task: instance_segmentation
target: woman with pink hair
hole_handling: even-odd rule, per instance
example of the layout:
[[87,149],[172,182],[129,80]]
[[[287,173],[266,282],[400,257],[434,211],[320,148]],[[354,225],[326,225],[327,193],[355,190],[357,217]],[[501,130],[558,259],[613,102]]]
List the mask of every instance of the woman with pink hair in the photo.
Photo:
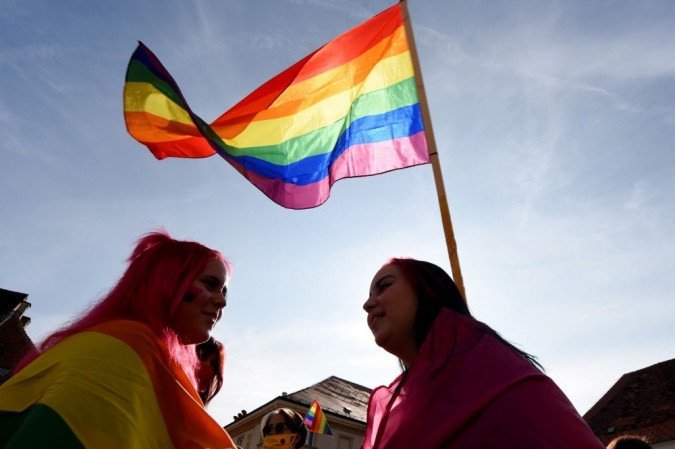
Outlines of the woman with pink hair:
[[45,339],[35,352],[27,355],[7,382],[0,387],[0,447],[23,448],[43,447],[60,448],[235,448],[233,442],[224,430],[206,412],[198,391],[195,373],[198,362],[195,346],[208,340],[225,307],[230,265],[220,253],[197,242],[174,240],[166,231],[156,231],[141,237],[129,259],[128,268],[112,289],[90,308]]
[[419,448],[498,449],[530,448],[547,449],[551,448],[604,449],[602,445],[554,382],[544,374],[534,358],[506,341],[493,329],[473,318],[464,299],[447,273],[435,264],[411,259],[393,259],[379,270],[372,281],[368,298],[363,307],[368,314],[367,323],[378,345],[398,358],[404,372],[389,385],[376,388],[370,397],[363,449]]

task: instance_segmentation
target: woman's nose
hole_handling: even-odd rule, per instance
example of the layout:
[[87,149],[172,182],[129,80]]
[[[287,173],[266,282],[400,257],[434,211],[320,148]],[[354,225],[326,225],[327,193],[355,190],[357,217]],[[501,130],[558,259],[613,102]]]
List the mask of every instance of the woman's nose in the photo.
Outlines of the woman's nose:
[[216,293],[216,294],[212,296],[212,302],[220,309],[222,309],[226,307],[227,302],[226,297],[223,293],[219,292]]
[[363,309],[367,312],[369,312],[375,305],[375,301],[373,297],[371,296],[369,296],[363,305]]

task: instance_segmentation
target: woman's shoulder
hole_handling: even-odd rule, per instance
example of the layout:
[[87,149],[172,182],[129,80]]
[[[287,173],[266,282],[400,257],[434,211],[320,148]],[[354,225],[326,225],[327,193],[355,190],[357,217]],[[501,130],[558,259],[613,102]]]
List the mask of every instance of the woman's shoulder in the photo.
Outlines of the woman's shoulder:
[[[138,358],[138,348],[145,346],[145,352],[151,352],[158,345],[152,340],[156,338],[148,326],[134,321],[126,320],[116,320],[98,324],[66,337],[42,353],[17,373],[28,376],[44,371],[55,371],[66,377],[89,369],[94,364],[100,368],[109,363],[117,363],[122,359],[127,360]],[[135,348],[130,342],[136,342]]]
[[139,321],[127,319],[118,319],[114,320],[111,320],[96,324],[86,329],[86,331],[95,331],[109,333],[127,333],[131,332],[142,333],[153,333],[149,325]]
[[62,349],[57,352],[63,352],[63,348],[80,348],[79,350],[65,351],[68,353],[72,352],[76,356],[85,351],[89,352],[106,351],[108,347],[115,347],[121,343],[140,342],[147,344],[155,345],[159,339],[148,325],[134,320],[111,320],[90,326],[65,338],[57,344],[45,352],[45,354],[57,349]]
[[115,340],[119,341],[132,348],[137,352],[143,352],[147,350],[155,351],[159,347],[164,347],[162,340],[148,325],[139,321],[124,319],[112,320],[97,324],[87,329],[85,332],[90,332],[98,334],[102,334]]
[[482,414],[482,419],[492,423],[499,428],[498,432],[502,434],[506,441],[538,441],[537,447],[560,447],[593,448],[599,449],[603,447],[561,389],[549,378],[543,374],[523,379],[500,394]]

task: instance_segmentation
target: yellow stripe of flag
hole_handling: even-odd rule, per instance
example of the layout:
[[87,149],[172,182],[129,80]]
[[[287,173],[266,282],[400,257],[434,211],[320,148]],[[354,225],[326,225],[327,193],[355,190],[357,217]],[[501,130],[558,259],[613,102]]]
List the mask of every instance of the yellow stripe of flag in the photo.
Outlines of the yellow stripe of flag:
[[0,410],[20,412],[37,403],[45,404],[58,413],[85,447],[98,449],[119,448],[122,443],[126,449],[167,448],[173,447],[149,377],[143,362],[129,346],[110,336],[95,332],[82,332],[66,339],[21,370],[3,385],[0,397]]
[[[290,137],[300,136],[332,124],[345,117],[356,97],[388,87],[409,78],[414,74],[409,51],[401,54],[383,60],[378,63],[363,83],[356,85],[349,89],[322,100],[288,117],[266,120],[256,120],[249,124],[240,134],[233,138],[224,141],[228,144],[239,148],[276,145],[286,140]],[[221,136],[227,133],[227,127],[221,127],[213,126],[214,131]],[[313,102],[310,95],[306,103]],[[343,76],[348,76],[348,72],[344,72]]]

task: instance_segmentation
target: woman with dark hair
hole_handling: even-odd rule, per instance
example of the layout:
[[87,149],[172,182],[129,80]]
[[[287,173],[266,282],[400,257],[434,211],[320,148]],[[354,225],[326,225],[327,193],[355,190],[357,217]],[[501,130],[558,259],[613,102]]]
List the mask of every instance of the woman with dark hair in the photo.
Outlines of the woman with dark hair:
[[175,240],[162,230],[142,236],[128,260],[129,265],[120,279],[107,294],[64,327],[47,337],[34,352],[24,358],[11,378],[0,387],[0,448],[158,448],[235,448],[233,442],[224,430],[206,412],[197,390],[195,368],[198,361],[194,345],[207,341],[225,306],[230,265],[219,252],[195,242]]
[[491,328],[472,317],[465,301],[452,280],[444,270],[432,263],[411,259],[392,259],[378,271],[371,284],[369,296],[363,307],[368,314],[367,323],[378,345],[398,358],[404,372],[388,386],[375,389],[370,397],[363,449],[406,448],[550,448],[601,449],[602,445],[554,382],[543,374],[535,358],[510,344]]
[[266,414],[261,421],[261,434],[263,438],[263,448],[268,449],[299,449],[304,445],[308,432],[301,415],[293,410],[286,408],[278,408]]
[[196,345],[196,350],[198,361],[196,372],[196,378],[200,397],[205,407],[212,400],[222,387],[223,383],[223,372],[225,357],[225,350],[223,344],[211,337],[207,341]]

